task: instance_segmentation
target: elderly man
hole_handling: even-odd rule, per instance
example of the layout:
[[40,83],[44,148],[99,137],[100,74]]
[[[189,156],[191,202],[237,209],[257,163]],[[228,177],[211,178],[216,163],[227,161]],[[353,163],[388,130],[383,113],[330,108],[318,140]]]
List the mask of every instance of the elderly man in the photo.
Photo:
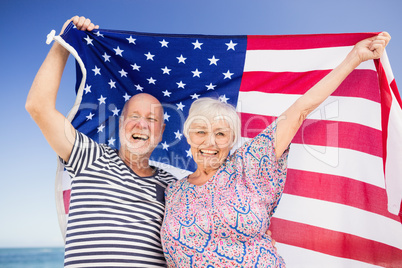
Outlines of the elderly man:
[[[176,180],[171,174],[149,165],[149,158],[153,150],[161,140],[164,129],[163,108],[157,99],[147,94],[137,94],[125,104],[119,124],[120,149],[117,151],[105,145],[100,145],[74,129],[70,122],[55,108],[56,98],[61,78],[69,53],[60,44],[54,43],[35,78],[27,98],[26,109],[38,125],[52,148],[64,162],[67,170],[71,176],[71,197],[65,247],[65,267],[162,267],[166,265],[160,241],[160,231],[164,210],[164,190],[167,184]],[[64,28],[71,20],[79,30],[91,30],[98,28],[87,19],[77,16],[66,22]]]

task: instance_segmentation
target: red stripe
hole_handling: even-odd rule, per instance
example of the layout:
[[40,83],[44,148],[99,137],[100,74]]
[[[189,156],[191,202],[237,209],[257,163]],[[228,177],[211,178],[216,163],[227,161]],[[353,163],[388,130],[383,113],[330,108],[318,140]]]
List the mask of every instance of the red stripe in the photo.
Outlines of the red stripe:
[[[399,105],[399,108],[402,108],[402,101],[396,84],[395,79],[390,83],[390,87],[385,83],[388,82],[386,78],[385,73],[380,61],[376,67],[381,70],[381,75],[385,75],[383,76],[379,75],[380,79],[381,91],[381,96],[384,100],[384,104],[382,101],[382,126],[384,130],[383,133],[384,155],[387,156],[386,147],[385,145],[387,141],[388,137],[388,128],[390,109],[391,104],[393,100],[390,91],[390,89],[393,91],[396,100]],[[402,200],[401,202],[400,209],[398,214],[400,218],[400,222],[402,222]],[[386,157],[383,159],[384,167],[385,171]]]
[[399,215],[399,219],[402,224],[402,199],[401,201],[399,214],[397,215]]
[[[294,246],[316,251],[333,256],[351,259],[376,265],[391,268],[402,267],[402,250],[385,244],[349,234],[330,230],[313,226],[280,219],[274,217],[270,228],[274,239],[278,242]],[[372,231],[375,232],[375,227]]]
[[399,93],[398,87],[397,87],[395,79],[390,83],[390,86],[394,94],[396,99],[402,109],[402,102],[401,97]]
[[[246,92],[255,91],[269,93],[294,94],[303,94],[323,78],[331,70],[324,70],[320,71],[312,71],[299,73],[285,72],[278,73],[272,72],[245,72],[243,75],[240,91]],[[377,73],[371,70],[354,70],[344,81],[332,95],[333,96],[356,97],[363,98],[380,103],[380,97]]]
[[383,153],[383,167],[385,172],[385,167],[387,159],[387,148],[388,134],[388,130],[389,116],[392,102],[392,98],[390,90],[385,71],[384,70],[382,64],[380,60],[374,60],[377,69],[380,86],[381,98],[381,115],[382,131]]
[[379,33],[347,33],[345,34],[322,34],[300,35],[253,35],[249,35],[247,38],[247,50],[285,50],[304,49],[308,49],[328,47],[351,46],[355,45],[358,42],[366,38],[374,36]]
[[63,191],[63,200],[65,212],[65,214],[68,214],[69,213],[69,209],[70,197],[71,191],[70,189],[68,190]]
[[382,188],[363,182],[340,176],[318,173],[292,169],[288,169],[287,180],[284,191],[284,193],[327,201],[350,206],[387,217],[398,222],[399,222],[399,217],[390,213],[387,208],[387,197],[386,190]]
[[[335,147],[350,149],[376,156],[382,157],[382,145],[377,141],[381,140],[381,131],[362,125],[354,123],[323,120],[306,119],[291,142],[293,143]],[[252,138],[259,134],[265,127],[274,121],[276,117],[270,116],[258,115],[245,113],[241,113],[240,116],[242,124],[241,133],[242,137]]]

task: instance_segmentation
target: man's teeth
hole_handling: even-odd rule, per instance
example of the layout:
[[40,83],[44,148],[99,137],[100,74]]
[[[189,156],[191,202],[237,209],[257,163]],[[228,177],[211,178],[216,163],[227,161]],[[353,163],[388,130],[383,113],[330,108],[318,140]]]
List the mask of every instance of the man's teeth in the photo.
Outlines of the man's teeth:
[[134,134],[132,135],[133,139],[147,140],[150,138],[146,135],[138,134]]

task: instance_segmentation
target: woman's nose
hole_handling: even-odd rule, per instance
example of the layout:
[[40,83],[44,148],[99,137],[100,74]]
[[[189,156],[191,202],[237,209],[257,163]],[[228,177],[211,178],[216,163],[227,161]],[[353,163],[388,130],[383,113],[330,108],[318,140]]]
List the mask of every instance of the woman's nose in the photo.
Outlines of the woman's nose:
[[216,145],[216,141],[214,133],[210,132],[206,140],[207,144],[207,145],[214,146]]

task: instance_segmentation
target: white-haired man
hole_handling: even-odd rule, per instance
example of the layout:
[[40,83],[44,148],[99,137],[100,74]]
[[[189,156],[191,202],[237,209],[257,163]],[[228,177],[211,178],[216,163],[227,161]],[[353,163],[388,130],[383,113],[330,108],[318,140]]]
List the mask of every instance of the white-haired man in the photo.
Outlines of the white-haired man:
[[[54,43],[35,78],[29,93],[26,104],[27,110],[40,128],[48,142],[57,154],[64,162],[67,170],[71,176],[71,196],[66,236],[64,266],[69,267],[165,267],[166,263],[164,258],[160,241],[160,232],[164,211],[164,191],[168,183],[176,180],[172,175],[158,168],[149,165],[149,158],[153,150],[161,140],[165,125],[163,121],[163,108],[157,99],[148,94],[138,94],[131,98],[124,107],[120,121],[120,150],[115,150],[105,145],[100,145],[74,129],[70,122],[55,108],[57,94],[61,79],[69,54],[60,44]],[[79,30],[92,30],[98,27],[85,18],[76,16],[66,22],[61,32],[71,20]]]

